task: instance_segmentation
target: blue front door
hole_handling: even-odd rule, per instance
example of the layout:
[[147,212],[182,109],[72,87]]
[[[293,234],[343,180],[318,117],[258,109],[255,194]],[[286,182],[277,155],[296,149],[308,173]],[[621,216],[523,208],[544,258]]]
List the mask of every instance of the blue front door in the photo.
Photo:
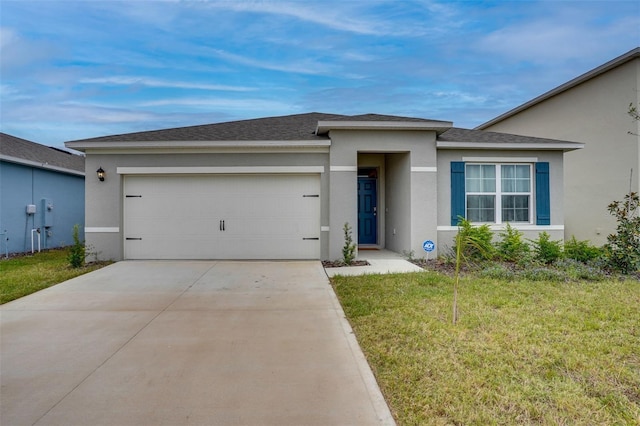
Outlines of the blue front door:
[[377,244],[377,197],[376,178],[358,177],[358,244]]

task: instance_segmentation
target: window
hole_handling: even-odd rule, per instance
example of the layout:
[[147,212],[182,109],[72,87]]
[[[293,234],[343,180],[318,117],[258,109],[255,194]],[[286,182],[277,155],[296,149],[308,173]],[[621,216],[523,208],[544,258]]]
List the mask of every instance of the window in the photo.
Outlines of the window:
[[465,177],[466,199],[466,217],[470,222],[493,223],[516,222],[531,223],[531,206],[532,192],[531,165],[527,164],[466,164]]

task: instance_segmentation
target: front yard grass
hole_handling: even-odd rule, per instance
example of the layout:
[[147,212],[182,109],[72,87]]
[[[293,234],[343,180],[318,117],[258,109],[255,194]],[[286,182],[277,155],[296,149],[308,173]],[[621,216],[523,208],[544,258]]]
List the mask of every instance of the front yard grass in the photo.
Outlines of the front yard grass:
[[332,278],[332,283],[396,420],[399,425],[490,425],[494,424],[591,425],[640,425],[640,281],[614,279],[596,282],[575,282],[505,281],[467,277],[461,281],[459,297],[459,323],[452,326],[452,278],[433,272],[426,273]]
[[91,264],[78,268],[72,268],[68,261],[69,248],[44,251],[30,255],[19,256],[7,259],[0,259],[0,305],[13,300],[100,268],[111,262],[100,262]]

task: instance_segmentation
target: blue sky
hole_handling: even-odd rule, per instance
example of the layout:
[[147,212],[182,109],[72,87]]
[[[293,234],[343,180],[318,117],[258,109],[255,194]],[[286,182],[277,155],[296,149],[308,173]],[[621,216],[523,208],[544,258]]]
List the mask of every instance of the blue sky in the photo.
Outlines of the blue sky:
[[60,1],[0,0],[0,127],[3,132],[52,146],[63,146],[64,141],[120,133],[316,111],[345,114],[380,113],[453,121],[457,127],[474,127],[640,45],[640,1],[379,1],[375,0],[307,1]]

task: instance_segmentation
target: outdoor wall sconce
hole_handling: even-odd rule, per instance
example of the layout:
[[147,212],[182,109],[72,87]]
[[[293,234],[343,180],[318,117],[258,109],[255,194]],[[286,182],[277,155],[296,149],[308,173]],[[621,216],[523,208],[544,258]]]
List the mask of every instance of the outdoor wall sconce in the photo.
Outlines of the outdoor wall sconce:
[[104,171],[101,166],[96,172],[99,180],[102,181],[106,180],[105,179],[105,171]]

